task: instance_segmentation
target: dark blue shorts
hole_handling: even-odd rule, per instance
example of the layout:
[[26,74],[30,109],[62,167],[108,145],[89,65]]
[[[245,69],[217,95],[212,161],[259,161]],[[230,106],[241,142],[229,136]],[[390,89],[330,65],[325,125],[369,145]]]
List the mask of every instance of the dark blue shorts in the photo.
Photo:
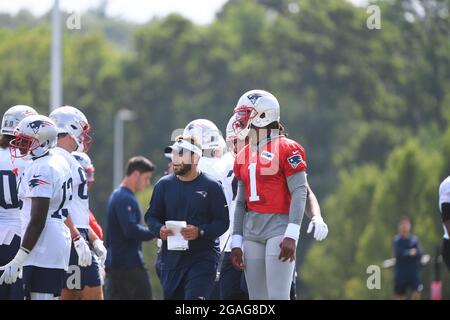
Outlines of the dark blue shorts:
[[161,282],[165,300],[205,300],[210,299],[213,290],[217,264],[215,261],[203,260],[194,263],[190,266],[172,270],[161,270]]
[[23,279],[25,295],[26,299],[30,299],[30,293],[45,293],[52,294],[56,297],[60,296],[63,285],[65,274],[65,270],[61,269],[42,268],[34,266],[25,266],[23,269]]
[[219,283],[220,289],[220,300],[248,300],[248,291],[245,279],[245,275],[244,272],[238,271],[232,266],[231,256],[231,252],[226,252],[222,263]]
[[405,295],[408,290],[410,290],[413,292],[421,292],[423,288],[419,277],[415,276],[410,277],[401,279],[395,279],[394,292],[398,295]]
[[[23,282],[22,279],[17,279],[16,283],[10,285],[4,284],[0,285],[0,300],[24,300]],[[10,245],[0,245],[0,266],[6,265],[8,263],[14,258],[20,248],[20,244],[21,240],[17,235],[15,235]],[[3,271],[0,271],[0,277],[3,273]]]
[[[72,242],[69,264],[69,269],[65,274],[64,285],[64,289],[77,290],[83,290],[85,286],[94,287],[102,286],[102,282],[100,272],[100,267],[98,261],[94,256],[94,253],[92,253],[92,265],[85,267],[80,267],[78,264],[78,255]],[[88,229],[78,229],[83,237],[87,242],[88,236]]]

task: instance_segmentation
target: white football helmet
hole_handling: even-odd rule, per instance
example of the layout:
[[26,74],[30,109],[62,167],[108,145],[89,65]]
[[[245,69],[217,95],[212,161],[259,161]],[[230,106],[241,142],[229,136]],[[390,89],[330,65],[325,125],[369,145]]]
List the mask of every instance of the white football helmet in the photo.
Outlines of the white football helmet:
[[35,115],[39,114],[32,107],[24,105],[15,105],[6,111],[3,116],[1,128],[1,135],[8,135],[13,136],[15,127],[17,127],[21,120],[28,116]]
[[280,108],[279,103],[275,96],[268,92],[263,90],[252,90],[243,94],[240,98],[234,110],[236,117],[235,123],[232,124],[237,136],[240,140],[244,140],[250,132],[250,125],[260,128],[264,127],[275,121],[280,121]]
[[187,134],[196,136],[201,144],[203,150],[211,149],[214,150],[220,150],[223,146],[223,142],[220,141],[221,135],[220,131],[214,123],[208,120],[204,119],[198,119],[192,121],[186,126],[184,130],[183,135]]
[[[36,157],[40,157],[44,155],[52,148],[56,146],[58,132],[55,124],[52,120],[45,116],[39,115],[33,115],[24,118],[18,125],[14,131],[14,138],[10,143],[11,156],[14,158],[24,158],[28,156]],[[20,153],[16,153],[18,149]]]
[[56,109],[51,113],[49,117],[56,123],[58,129],[58,133],[66,133],[70,135],[75,141],[78,147],[75,151],[80,152],[87,152],[93,139],[89,135],[90,127],[87,119],[83,113],[78,109],[71,106],[64,106]]
[[90,182],[95,180],[94,175],[95,172],[95,168],[90,158],[86,153],[82,152],[73,152],[72,154],[79,163],[80,163],[81,167],[85,170],[87,177],[88,182]]

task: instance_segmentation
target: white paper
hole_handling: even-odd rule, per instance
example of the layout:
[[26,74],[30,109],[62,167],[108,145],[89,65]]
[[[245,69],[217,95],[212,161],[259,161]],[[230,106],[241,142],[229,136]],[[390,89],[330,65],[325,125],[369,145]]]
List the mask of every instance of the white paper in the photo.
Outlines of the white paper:
[[188,240],[184,239],[180,232],[183,227],[184,229],[187,225],[186,221],[166,221],[166,227],[173,232],[174,236],[168,236],[167,239],[167,246],[168,250],[179,250],[183,251],[188,249]]

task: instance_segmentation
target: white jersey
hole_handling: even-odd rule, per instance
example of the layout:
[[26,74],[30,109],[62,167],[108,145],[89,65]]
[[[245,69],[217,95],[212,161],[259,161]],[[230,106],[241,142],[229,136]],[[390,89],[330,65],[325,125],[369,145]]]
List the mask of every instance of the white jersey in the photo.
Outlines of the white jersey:
[[15,159],[13,163],[9,148],[0,148],[0,245],[10,245],[14,237],[14,235],[21,236],[21,219],[20,214],[21,202],[18,196],[18,188],[19,178],[23,173],[27,162],[21,159]]
[[[221,183],[222,187],[223,187],[225,196],[229,210],[231,205],[232,199],[232,195],[227,194],[226,189],[226,184],[227,184],[225,179],[226,175],[225,170],[226,172],[226,164],[223,160],[223,158],[216,158],[202,157],[199,161],[198,166],[199,170],[211,176]],[[219,237],[220,243],[220,248],[222,251],[228,237],[228,231]]]
[[50,203],[45,226],[36,244],[28,256],[24,265],[67,270],[69,263],[71,243],[70,231],[64,222],[68,214],[67,207],[71,200],[72,194],[72,179],[69,166],[65,159],[61,155],[51,153],[50,154],[32,161],[25,171],[19,185],[19,196],[23,203],[21,214],[22,218],[22,228],[24,234],[30,221],[31,206],[32,198],[39,197],[50,198]]
[[72,154],[62,148],[56,147],[53,151],[63,156],[70,165],[73,182],[73,198],[69,207],[69,214],[72,220],[75,227],[80,228],[87,229],[89,226],[89,199],[87,191],[87,179],[85,171],[80,164],[75,158]]
[[230,224],[229,228],[221,237],[221,250],[226,243],[225,251],[230,253],[231,249],[231,238],[230,236],[232,233],[234,221],[234,215],[236,204],[237,185],[237,181],[235,178],[233,169],[235,157],[229,152],[223,156],[222,160],[225,168],[223,180],[224,185],[223,185],[226,198],[229,205],[229,216]]
[[[444,203],[450,203],[450,177],[449,175],[441,184],[439,190],[439,209],[441,210],[443,202]],[[445,239],[449,239],[449,237],[448,232],[444,224],[444,237]]]

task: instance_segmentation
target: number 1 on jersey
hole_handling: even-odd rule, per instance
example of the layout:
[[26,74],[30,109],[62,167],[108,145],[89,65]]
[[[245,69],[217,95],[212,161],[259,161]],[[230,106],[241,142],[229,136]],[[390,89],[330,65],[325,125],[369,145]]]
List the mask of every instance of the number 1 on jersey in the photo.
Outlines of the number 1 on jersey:
[[253,202],[254,201],[259,201],[260,199],[257,193],[256,176],[256,163],[252,163],[248,166],[250,177],[250,194],[249,201]]

